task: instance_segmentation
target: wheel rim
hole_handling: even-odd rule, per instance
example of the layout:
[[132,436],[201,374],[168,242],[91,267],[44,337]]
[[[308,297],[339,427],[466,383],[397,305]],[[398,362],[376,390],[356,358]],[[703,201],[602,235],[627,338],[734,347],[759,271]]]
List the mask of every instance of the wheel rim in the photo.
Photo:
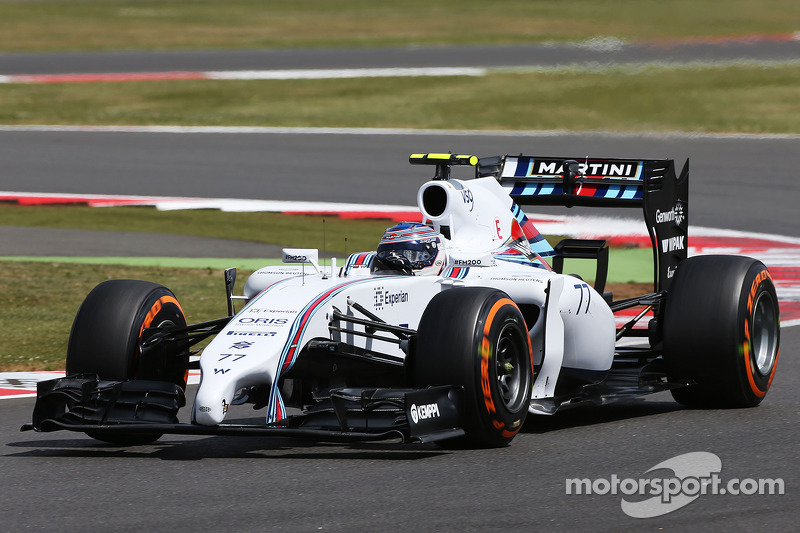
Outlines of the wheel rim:
[[525,380],[523,375],[525,351],[525,345],[518,328],[513,324],[506,324],[501,331],[498,339],[496,355],[497,367],[497,379],[498,391],[506,408],[513,412],[518,408],[520,403],[524,398],[524,388]]
[[763,376],[769,375],[773,368],[777,353],[778,323],[777,311],[772,295],[767,292],[761,292],[755,300],[752,322],[751,349],[751,357],[757,371]]
[[[188,376],[188,370],[176,370],[173,365],[177,362],[177,359],[164,361],[161,365],[155,368],[142,368],[142,361],[143,349],[141,336],[144,330],[143,328],[136,342],[136,347],[135,358],[133,362],[134,374],[134,379],[149,379],[172,382],[180,386],[185,389]],[[170,318],[165,318],[157,323],[149,326],[151,328],[175,327],[180,325]],[[166,313],[166,305],[159,313]],[[158,315],[153,318],[158,319]]]

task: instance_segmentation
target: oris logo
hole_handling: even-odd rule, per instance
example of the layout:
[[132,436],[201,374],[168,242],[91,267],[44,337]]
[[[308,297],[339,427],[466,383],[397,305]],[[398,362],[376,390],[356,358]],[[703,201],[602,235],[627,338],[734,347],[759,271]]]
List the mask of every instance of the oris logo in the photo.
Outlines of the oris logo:
[[684,211],[682,203],[678,202],[671,210],[663,212],[657,209],[655,215],[655,220],[657,224],[672,222],[679,227],[685,219]]
[[247,317],[243,317],[238,320],[239,323],[246,324],[267,325],[271,325],[275,326],[279,325],[283,325],[287,323],[289,319],[283,318],[263,318]]
[[413,423],[417,423],[422,420],[441,417],[438,405],[439,404],[433,403],[431,404],[425,404],[417,406],[416,404],[412,404],[410,408],[410,413]]

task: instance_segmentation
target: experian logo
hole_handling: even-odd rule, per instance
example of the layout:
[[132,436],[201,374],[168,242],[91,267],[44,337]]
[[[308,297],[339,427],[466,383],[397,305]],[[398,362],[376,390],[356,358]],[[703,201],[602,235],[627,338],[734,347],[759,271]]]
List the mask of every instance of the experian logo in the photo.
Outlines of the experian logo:
[[409,301],[409,295],[407,292],[401,291],[395,293],[385,290],[381,287],[377,287],[375,290],[375,295],[374,304],[376,310],[380,310],[387,306],[392,307],[397,304],[406,303]]

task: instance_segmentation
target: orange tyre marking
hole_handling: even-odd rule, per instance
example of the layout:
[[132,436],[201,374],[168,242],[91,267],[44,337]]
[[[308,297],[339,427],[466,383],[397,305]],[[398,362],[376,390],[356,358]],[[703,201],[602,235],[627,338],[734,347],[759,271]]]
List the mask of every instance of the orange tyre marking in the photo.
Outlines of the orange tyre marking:
[[744,327],[744,333],[745,339],[743,345],[743,351],[745,368],[748,381],[752,392],[759,398],[763,398],[770,386],[776,370],[778,357],[778,352],[776,355],[772,370],[765,390],[762,391],[755,382],[752,365],[750,359],[750,355],[751,337],[749,323],[753,310],[754,298],[762,281],[772,278],[767,270],[763,270],[754,279],[749,292],[747,305],[748,315],[745,320]]
[[[489,378],[489,360],[491,357],[491,344],[488,337],[495,317],[498,311],[505,305],[510,305],[518,310],[516,304],[510,298],[502,298],[495,302],[490,310],[484,325],[482,342],[481,347],[481,384],[484,397],[485,407],[489,413],[495,414],[496,411],[491,394],[491,382]],[[501,431],[502,436],[508,438],[512,437],[520,430],[521,424],[511,430],[505,429],[505,424],[493,418],[492,423],[495,428]],[[526,331],[527,343],[532,366],[532,347],[530,342],[530,338]]]
[[[143,323],[139,333],[139,337],[140,339],[144,329],[149,328],[157,315],[161,310],[165,304],[170,303],[174,304],[180,311],[185,321],[185,313],[177,300],[174,296],[164,295],[156,301],[148,312]],[[183,382],[185,389],[185,384],[188,382],[189,370],[187,369],[184,374]]]
[[147,314],[140,330],[139,335],[141,336],[143,330],[149,327],[157,315],[161,310],[164,304],[171,303],[175,305],[184,317],[185,315],[180,305],[175,297],[166,295],[158,299],[153,305]]

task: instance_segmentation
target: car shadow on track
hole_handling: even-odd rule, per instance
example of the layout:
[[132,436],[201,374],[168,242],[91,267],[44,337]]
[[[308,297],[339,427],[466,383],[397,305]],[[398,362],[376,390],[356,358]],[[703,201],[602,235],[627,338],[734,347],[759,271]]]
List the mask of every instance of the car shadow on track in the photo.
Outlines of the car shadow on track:
[[[166,435],[152,444],[127,447],[109,444],[92,439],[80,433],[61,432],[57,433],[27,433],[31,438],[5,444],[20,451],[3,454],[7,457],[100,458],[151,458],[169,461],[197,461],[205,459],[250,458],[277,459],[349,459],[359,461],[412,461],[447,455],[460,448],[443,448],[433,443],[419,444],[404,444],[398,441],[342,443],[321,442],[297,439],[268,437],[202,436]],[[601,407],[583,406],[563,410],[552,416],[528,415],[521,434],[538,434],[672,413],[685,409],[672,400],[668,393],[661,393],[645,399],[629,399]],[[259,419],[245,419],[236,422],[258,423]]]
[[522,433],[541,434],[559,430],[616,422],[643,417],[649,417],[685,410],[683,406],[673,401],[667,392],[663,399],[629,399],[603,406],[587,405],[564,409],[551,416],[529,414],[521,431]]
[[126,447],[104,443],[76,433],[74,438],[48,439],[46,435],[38,434],[31,440],[8,443],[7,446],[25,450],[5,455],[9,457],[63,457],[106,458],[141,458],[146,457],[170,461],[195,461],[204,459],[235,458],[293,459],[333,459],[401,461],[424,459],[450,453],[432,444],[404,444],[397,442],[328,443],[282,438],[211,436],[213,437],[189,437],[174,435],[166,435],[152,444]]

